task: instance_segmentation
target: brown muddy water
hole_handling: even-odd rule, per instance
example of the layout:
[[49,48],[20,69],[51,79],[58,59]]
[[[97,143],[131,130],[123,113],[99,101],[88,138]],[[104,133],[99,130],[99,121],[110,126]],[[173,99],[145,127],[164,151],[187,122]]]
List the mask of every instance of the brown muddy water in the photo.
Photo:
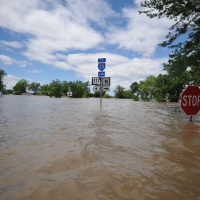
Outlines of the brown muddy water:
[[45,97],[25,96],[15,96],[11,95],[0,98],[0,200],[24,200],[28,199],[47,200],[133,200],[148,200],[152,199],[173,200],[200,200],[200,114],[193,118],[193,122],[189,122],[189,117],[184,114],[178,103],[136,102],[129,100],[103,99],[103,105],[100,110],[100,99],[70,99],[66,98],[58,99]]

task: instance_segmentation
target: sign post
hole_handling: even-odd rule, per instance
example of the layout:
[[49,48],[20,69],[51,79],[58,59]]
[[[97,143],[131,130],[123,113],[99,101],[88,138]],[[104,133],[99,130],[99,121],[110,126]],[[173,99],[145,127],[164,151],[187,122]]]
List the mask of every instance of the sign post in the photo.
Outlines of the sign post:
[[93,90],[94,92],[99,91],[100,93],[100,108],[102,105],[102,92],[105,91],[110,91],[110,77],[105,77],[105,70],[104,72],[106,65],[106,58],[99,58],[98,61],[98,68],[100,71],[98,73],[98,77],[92,77],[92,85],[94,85]]
[[198,86],[188,86],[183,92],[181,95],[181,107],[185,113],[186,115],[190,116],[190,121],[192,121],[192,116],[194,116],[199,112],[200,108],[200,90]]
[[102,105],[102,90],[103,92],[102,83],[102,77],[106,76],[105,75],[105,71],[104,71],[106,67],[106,58],[99,58],[98,61],[98,69],[101,71],[97,73],[99,74],[98,75],[100,78],[100,83],[101,81],[100,88],[100,108]]

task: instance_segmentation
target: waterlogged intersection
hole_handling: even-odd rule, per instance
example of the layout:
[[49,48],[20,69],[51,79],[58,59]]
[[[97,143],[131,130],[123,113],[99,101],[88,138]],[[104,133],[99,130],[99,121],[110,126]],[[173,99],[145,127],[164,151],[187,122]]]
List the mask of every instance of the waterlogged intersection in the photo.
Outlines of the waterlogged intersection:
[[132,200],[145,199],[200,199],[200,116],[193,117],[193,122],[189,122],[188,118],[180,108],[180,104],[176,103],[136,102],[129,100],[104,99],[102,109],[99,108],[99,99],[57,99],[42,97],[4,96],[0,101],[0,157],[1,161],[0,168],[0,199],[70,199],[93,200],[128,199]]

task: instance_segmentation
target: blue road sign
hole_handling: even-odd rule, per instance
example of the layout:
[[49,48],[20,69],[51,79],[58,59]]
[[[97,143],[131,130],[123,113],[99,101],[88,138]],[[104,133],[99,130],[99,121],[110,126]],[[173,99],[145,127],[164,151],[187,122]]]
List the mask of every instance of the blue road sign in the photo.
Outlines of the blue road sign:
[[105,76],[105,72],[103,71],[99,72],[98,73],[98,77],[104,77]]
[[98,58],[98,62],[102,62],[105,63],[106,62],[106,58]]
[[102,62],[100,63],[98,63],[98,68],[101,72],[102,71],[106,68],[106,64]]

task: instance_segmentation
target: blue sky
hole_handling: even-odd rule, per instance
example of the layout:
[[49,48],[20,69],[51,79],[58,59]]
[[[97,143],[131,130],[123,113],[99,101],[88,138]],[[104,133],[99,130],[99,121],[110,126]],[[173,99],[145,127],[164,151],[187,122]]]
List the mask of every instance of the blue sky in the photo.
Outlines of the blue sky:
[[161,48],[156,45],[164,40],[169,28],[173,22],[167,19],[149,19],[144,14],[140,15],[137,11],[144,9],[140,7],[141,0],[33,0],[29,1],[25,0],[0,0],[0,69],[3,69],[7,74],[4,80],[8,89],[12,89],[16,82],[23,78],[31,82],[40,82],[41,85],[50,83],[52,80],[71,81],[78,80],[87,81],[98,75],[98,58],[106,58],[106,66],[105,73],[107,77],[111,77],[111,93],[116,86],[120,85],[128,89],[133,82],[142,80],[149,75],[157,75],[160,73],[164,73],[162,64],[168,60],[169,49]]

